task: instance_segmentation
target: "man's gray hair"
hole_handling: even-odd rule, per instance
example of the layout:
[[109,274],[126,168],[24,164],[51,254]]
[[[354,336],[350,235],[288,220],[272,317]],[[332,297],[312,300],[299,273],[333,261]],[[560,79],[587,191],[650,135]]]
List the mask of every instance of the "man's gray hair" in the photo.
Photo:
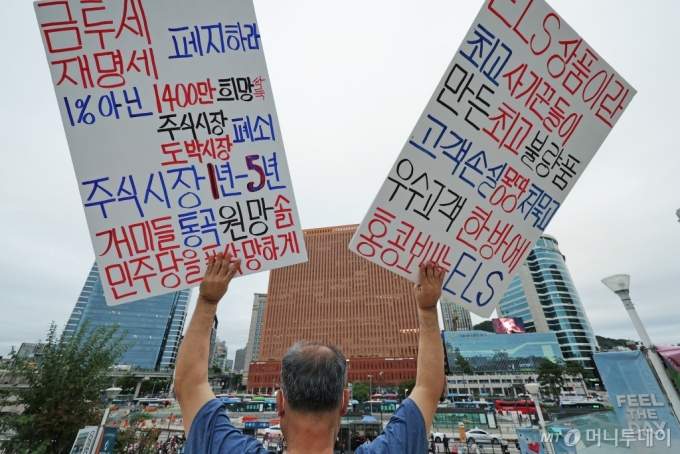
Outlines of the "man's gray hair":
[[286,352],[282,360],[281,375],[282,384],[281,388],[288,404],[292,410],[305,413],[319,413],[339,409],[342,403],[347,371],[346,358],[335,346],[319,344],[307,341],[298,341]]

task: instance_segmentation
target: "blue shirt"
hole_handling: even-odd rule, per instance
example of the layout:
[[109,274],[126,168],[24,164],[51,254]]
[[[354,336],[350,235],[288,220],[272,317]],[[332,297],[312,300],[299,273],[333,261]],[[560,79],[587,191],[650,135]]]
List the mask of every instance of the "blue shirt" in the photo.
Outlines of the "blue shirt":
[[[244,435],[232,425],[227,415],[224,404],[215,399],[205,404],[198,413],[192,424],[186,446],[186,454],[267,454],[272,452],[265,449],[259,441],[251,436]],[[395,412],[381,435],[367,445],[361,445],[355,452],[359,454],[426,454],[428,449],[424,418],[414,401],[407,399]]]
[[393,414],[383,432],[369,444],[361,445],[354,453],[359,454],[426,454],[428,451],[427,436],[424,419],[420,410],[414,401],[410,399],[406,399]]

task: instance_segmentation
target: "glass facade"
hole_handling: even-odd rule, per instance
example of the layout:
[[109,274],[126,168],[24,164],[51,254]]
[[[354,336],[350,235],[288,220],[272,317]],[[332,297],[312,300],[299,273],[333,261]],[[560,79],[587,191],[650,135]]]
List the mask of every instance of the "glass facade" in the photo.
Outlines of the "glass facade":
[[248,376],[251,363],[259,361],[260,355],[260,350],[262,339],[263,326],[266,304],[267,294],[255,293],[253,302],[250,327],[248,341],[246,349],[244,364],[244,376]]
[[446,352],[452,373],[457,374],[461,372],[456,363],[456,359],[459,354],[468,361],[475,374],[492,374],[530,372],[536,372],[541,361],[545,358],[555,361],[563,358],[555,333],[497,334],[477,330],[462,332],[445,332],[444,336],[446,347]]
[[444,328],[447,331],[467,331],[472,330],[472,323],[470,313],[468,310],[441,296],[439,303],[440,302]]
[[121,323],[121,331],[128,330],[127,340],[136,341],[135,345],[124,354],[120,363],[143,369],[152,370],[173,365],[174,366],[181,341],[191,290],[187,289],[116,306],[107,306],[96,262],[90,272],[65,329],[66,335],[74,332],[85,320],[90,318],[90,328]]
[[[523,284],[520,274],[516,275],[499,304],[501,317],[521,317],[528,332],[536,331],[539,324],[535,318],[540,315],[542,324],[547,326],[547,330],[555,333],[565,360],[577,360],[587,367],[592,369],[593,365],[589,355],[597,349],[597,342],[565,262],[565,258],[561,253],[556,239],[545,234],[537,242],[525,263],[531,279],[525,279]],[[527,295],[528,291],[538,296],[538,308],[532,312]],[[534,288],[528,290],[524,288],[528,281]]]
[[242,373],[245,369],[246,347],[236,350],[235,355],[234,363],[234,367],[233,371],[238,374]]

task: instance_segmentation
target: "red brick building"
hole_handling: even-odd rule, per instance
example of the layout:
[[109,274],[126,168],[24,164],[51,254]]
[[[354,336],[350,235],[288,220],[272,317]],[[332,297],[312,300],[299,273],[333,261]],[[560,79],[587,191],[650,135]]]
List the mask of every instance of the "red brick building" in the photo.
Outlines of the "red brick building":
[[358,225],[304,230],[303,235],[309,257],[309,262],[273,270],[270,274],[259,361],[251,363],[248,375],[248,388],[261,391],[279,388],[281,360],[285,352],[295,341],[303,339],[336,345],[348,359],[348,380],[353,381],[369,381],[368,375],[373,375],[373,385],[398,384],[403,380],[415,379],[418,332],[417,312],[412,283],[350,252],[348,245]]

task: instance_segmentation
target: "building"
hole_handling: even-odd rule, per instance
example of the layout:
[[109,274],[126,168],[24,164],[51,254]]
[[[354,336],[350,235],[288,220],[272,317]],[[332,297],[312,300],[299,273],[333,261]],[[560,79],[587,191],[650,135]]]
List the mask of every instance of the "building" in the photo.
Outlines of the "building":
[[191,289],[187,289],[116,306],[108,306],[106,303],[96,261],[91,270],[66,326],[64,334],[68,336],[81,326],[86,320],[90,319],[90,329],[105,325],[121,324],[120,331],[128,330],[127,341],[134,341],[135,345],[126,352],[120,362],[126,365],[149,370],[174,366],[181,341]]
[[280,363],[285,351],[296,341],[302,339],[336,345],[348,359],[348,380],[370,381],[372,375],[374,385],[397,384],[405,380],[415,378],[418,334],[417,306],[413,294],[413,283],[351,252],[348,247],[358,225],[343,226],[305,230],[303,236],[309,258],[307,262],[273,270],[270,274],[259,359],[250,365],[248,384],[249,389],[265,390],[278,388],[280,380]]
[[230,370],[230,372],[233,368],[233,360],[231,359],[225,359],[225,369],[222,370]]
[[472,330],[472,322],[469,310],[466,309],[458,305],[444,297],[440,297],[440,304],[445,332],[446,331],[468,331]]
[[[537,382],[538,369],[542,359],[549,359],[554,362],[563,359],[559,342],[555,333],[496,334],[476,330],[463,332],[444,332],[447,359],[452,373],[447,377],[449,394],[475,394],[484,395],[488,394],[512,396],[525,392],[524,383]],[[465,359],[474,373],[467,373],[456,363],[459,355]],[[583,395],[585,390],[580,381],[576,381],[572,386]]]
[[226,345],[226,341],[220,341],[217,336],[215,342],[212,352],[213,351],[212,357],[211,366],[215,366],[219,367],[222,371],[226,371],[226,359],[228,352],[228,346]]
[[548,235],[543,235],[537,242],[499,303],[501,317],[522,317],[527,332],[553,332],[557,337],[565,361],[580,361],[586,368],[593,369],[591,354],[597,350],[598,344],[566,265],[564,255],[559,251],[557,239]]
[[234,362],[233,372],[237,374],[243,374],[245,366],[245,362],[246,348],[244,348],[236,350]]
[[209,357],[208,362],[206,365],[209,369],[213,365],[214,359],[214,354],[216,346],[217,338],[218,317],[215,315],[212,326],[209,350]]
[[247,370],[251,362],[259,360],[260,351],[265,310],[266,306],[266,294],[255,293],[254,296],[254,300],[251,318],[251,322],[248,342],[246,346],[246,350],[244,366],[244,376],[247,376],[248,372]]
[[17,352],[17,357],[21,358],[27,361],[36,365],[40,365],[43,351],[46,345],[45,343],[22,343]]

